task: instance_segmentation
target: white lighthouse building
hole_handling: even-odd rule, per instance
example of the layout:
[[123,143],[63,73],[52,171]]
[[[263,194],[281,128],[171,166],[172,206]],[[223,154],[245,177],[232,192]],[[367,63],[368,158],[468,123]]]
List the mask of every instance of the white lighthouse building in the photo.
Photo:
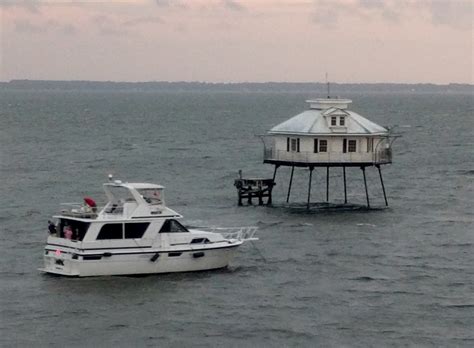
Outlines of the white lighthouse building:
[[310,171],[308,194],[308,208],[310,202],[312,170],[316,167],[326,167],[327,171],[326,200],[329,201],[329,167],[342,167],[344,176],[344,199],[347,204],[346,176],[345,167],[360,167],[363,172],[368,207],[370,207],[365,174],[365,167],[372,166],[378,168],[386,205],[387,203],[380,165],[392,163],[392,155],[391,146],[393,139],[388,129],[381,126],[348,109],[352,101],[348,99],[328,98],[319,98],[314,100],[308,100],[309,109],[270,129],[264,138],[264,162],[275,165],[274,177],[279,166],[291,166],[292,168],[287,198],[287,203],[289,200],[294,170],[295,167],[308,167]]

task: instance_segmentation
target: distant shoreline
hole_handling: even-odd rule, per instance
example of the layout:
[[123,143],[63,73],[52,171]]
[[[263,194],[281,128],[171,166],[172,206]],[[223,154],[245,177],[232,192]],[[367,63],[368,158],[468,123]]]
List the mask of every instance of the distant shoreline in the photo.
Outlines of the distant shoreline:
[[[285,82],[263,82],[221,83],[199,82],[168,82],[164,81],[134,82],[92,81],[71,81],[37,80],[12,80],[8,82],[0,82],[0,90],[41,90],[74,91],[158,91],[186,92],[201,91],[232,92],[310,92],[314,94],[327,95],[327,83]],[[331,91],[336,95],[347,93],[359,93],[363,92],[382,93],[474,93],[474,85],[453,83],[447,84],[436,84],[428,83],[412,84],[390,83],[331,83]]]

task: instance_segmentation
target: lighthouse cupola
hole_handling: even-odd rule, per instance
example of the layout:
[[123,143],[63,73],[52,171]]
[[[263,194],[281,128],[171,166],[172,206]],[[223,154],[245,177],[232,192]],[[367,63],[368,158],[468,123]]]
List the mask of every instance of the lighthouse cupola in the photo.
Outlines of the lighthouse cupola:
[[310,109],[323,110],[333,108],[344,110],[348,108],[348,105],[352,103],[352,100],[348,99],[330,98],[316,98],[318,99],[310,100],[306,100],[306,102],[310,104]]

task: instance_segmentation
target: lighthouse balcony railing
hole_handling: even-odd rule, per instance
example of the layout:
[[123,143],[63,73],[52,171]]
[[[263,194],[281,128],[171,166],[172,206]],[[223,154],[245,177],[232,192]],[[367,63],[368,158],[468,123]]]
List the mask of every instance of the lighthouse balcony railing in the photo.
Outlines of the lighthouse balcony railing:
[[392,156],[390,148],[374,152],[354,152],[344,153],[328,152],[324,153],[320,152],[318,153],[301,151],[303,152],[290,152],[283,150],[277,150],[270,148],[265,148],[264,153],[264,160],[301,163],[367,163],[380,164],[391,163]]
[[392,152],[391,148],[387,148],[374,152],[374,159],[375,163],[391,163],[392,161]]

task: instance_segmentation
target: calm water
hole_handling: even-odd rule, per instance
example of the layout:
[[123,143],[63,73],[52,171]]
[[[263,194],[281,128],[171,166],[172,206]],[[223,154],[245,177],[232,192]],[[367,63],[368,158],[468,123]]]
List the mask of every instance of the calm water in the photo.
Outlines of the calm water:
[[[473,97],[468,95],[353,95],[353,110],[382,125],[399,125],[403,136],[394,143],[394,165],[382,167],[390,205],[390,209],[353,212],[306,212],[298,206],[306,200],[308,170],[296,170],[291,208],[284,204],[290,171],[288,167],[278,170],[274,199],[276,207],[238,207],[233,181],[241,168],[245,175],[271,176],[273,167],[262,164],[262,143],[256,135],[305,109],[306,94],[74,92],[24,92],[0,91],[0,154],[1,158],[0,213],[0,346],[9,346],[265,346],[474,346],[474,233],[473,222],[474,134]],[[109,172],[121,180],[154,182],[167,186],[167,204],[183,214],[190,226],[258,225],[260,241],[243,246],[229,269],[222,271],[137,277],[110,277],[75,279],[46,276],[39,273],[46,236],[47,218],[58,211],[60,202],[80,201],[85,195],[104,201],[101,185]],[[364,204],[365,198],[360,169],[348,169],[349,201]],[[383,206],[380,184],[375,168],[367,171],[372,205]],[[325,169],[314,171],[313,200],[325,200]],[[343,199],[341,170],[331,171],[331,200]]]

